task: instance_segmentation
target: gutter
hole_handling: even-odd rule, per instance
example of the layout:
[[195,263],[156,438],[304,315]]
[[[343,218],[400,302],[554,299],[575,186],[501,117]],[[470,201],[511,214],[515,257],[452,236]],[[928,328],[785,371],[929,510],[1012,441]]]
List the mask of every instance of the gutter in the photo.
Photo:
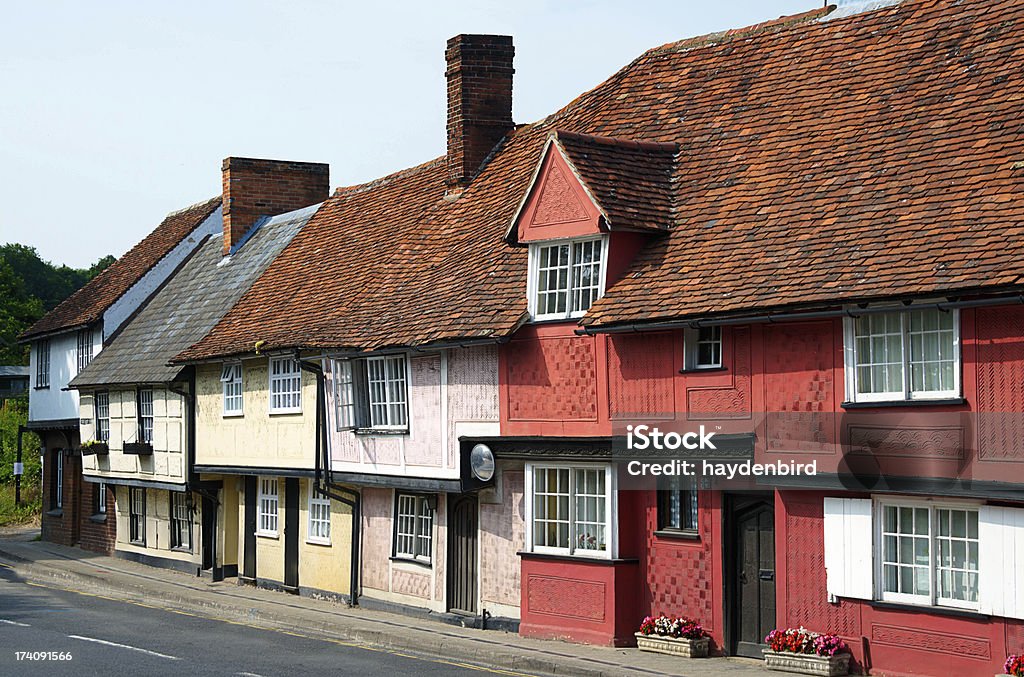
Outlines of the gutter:
[[821,311],[771,313],[756,315],[743,315],[719,318],[701,318],[660,322],[640,322],[596,328],[584,327],[574,330],[575,335],[586,336],[601,334],[615,334],[721,326],[786,322],[845,317],[857,318],[863,316],[892,312],[896,310],[910,310],[933,309],[945,312],[955,309],[976,308],[1003,305],[1010,303],[1024,303],[1024,294],[1011,296],[963,301],[937,302],[921,303],[903,302],[902,307],[887,305],[872,307],[836,309]]
[[322,365],[315,362],[303,361],[297,349],[293,355],[301,369],[315,375],[317,383],[316,391],[315,444],[315,476],[314,489],[316,493],[338,501],[351,509],[352,521],[350,544],[350,607],[358,607],[360,560],[361,522],[361,497],[359,493],[334,483],[331,478],[327,428],[326,405],[326,380]]

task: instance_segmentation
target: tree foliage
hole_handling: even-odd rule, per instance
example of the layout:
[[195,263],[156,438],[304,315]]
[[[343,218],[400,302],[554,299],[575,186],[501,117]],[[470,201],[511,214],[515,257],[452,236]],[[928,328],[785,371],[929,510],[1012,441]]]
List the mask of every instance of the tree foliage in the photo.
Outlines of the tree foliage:
[[28,345],[18,345],[17,336],[45,314],[109,266],[116,259],[109,255],[101,258],[88,268],[80,269],[54,265],[41,259],[34,248],[18,244],[8,243],[0,247],[0,365],[28,365]]

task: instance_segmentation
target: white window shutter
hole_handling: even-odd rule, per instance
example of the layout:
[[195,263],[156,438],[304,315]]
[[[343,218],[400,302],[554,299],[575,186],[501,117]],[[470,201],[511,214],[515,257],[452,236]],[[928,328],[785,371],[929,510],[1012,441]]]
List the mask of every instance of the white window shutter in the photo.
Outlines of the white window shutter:
[[824,498],[824,560],[826,572],[826,586],[830,599],[841,597],[861,599],[873,599],[873,569],[872,554],[873,546],[872,503],[870,499],[830,498]]
[[1024,509],[982,506],[979,511],[979,604],[981,612],[999,617],[1024,619]]

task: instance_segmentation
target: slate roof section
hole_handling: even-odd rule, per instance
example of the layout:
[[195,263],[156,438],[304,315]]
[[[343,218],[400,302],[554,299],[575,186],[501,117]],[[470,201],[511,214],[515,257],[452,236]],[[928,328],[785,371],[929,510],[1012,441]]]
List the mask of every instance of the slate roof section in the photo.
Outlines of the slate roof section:
[[665,231],[672,225],[673,205],[672,182],[678,145],[674,143],[660,143],[611,138],[558,130],[552,135],[607,217],[611,230],[640,230]]
[[122,330],[119,334],[69,385],[73,388],[134,384],[153,384],[171,382],[182,368],[168,364],[170,358],[208,332],[249,288],[315,213],[319,205],[306,208],[266,219],[255,226],[245,245],[230,257],[222,257],[222,239],[211,235],[185,264]]
[[136,283],[157,263],[194,230],[221,205],[221,198],[217,197],[169,214],[155,230],[93,279],[62,302],[18,337],[22,342],[38,336],[81,327],[99,321],[103,316],[104,312]]
[[459,199],[444,200],[443,158],[364,186],[339,190],[268,272],[210,334],[178,358],[197,359],[251,352],[256,339],[275,347],[376,349],[482,337],[504,338],[516,330],[526,311],[527,251],[503,241],[549,137],[555,131],[636,141],[675,144],[673,224],[667,236],[653,237],[626,272],[583,319],[592,326],[843,303],[858,300],[1019,288],[1024,284],[1024,172],[1011,166],[1024,159],[1024,72],[1024,5],[1006,0],[908,0],[898,5],[830,21],[818,21],[828,9],[654,48],[552,116],[512,131]]

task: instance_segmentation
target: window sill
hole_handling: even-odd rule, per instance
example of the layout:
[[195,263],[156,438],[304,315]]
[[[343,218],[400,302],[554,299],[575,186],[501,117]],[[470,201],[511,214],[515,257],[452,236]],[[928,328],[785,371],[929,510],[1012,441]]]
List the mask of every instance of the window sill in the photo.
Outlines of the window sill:
[[868,401],[862,402],[844,401],[840,406],[845,410],[856,409],[889,408],[930,406],[954,406],[966,404],[966,399],[962,397],[953,397],[955,398],[929,399],[893,400],[879,401]]
[[873,608],[881,610],[903,611],[938,615],[979,620],[990,620],[992,616],[974,610],[940,606],[924,605],[876,600],[867,602]]
[[600,565],[639,564],[639,558],[612,558],[576,555],[545,553],[540,553],[525,551],[518,551],[516,554],[523,559],[575,562],[580,564],[585,563]]
[[362,436],[402,436],[409,435],[409,428],[397,429],[363,428],[352,428],[351,430],[354,434]]
[[229,413],[226,412],[222,414],[222,418],[244,418],[244,412]]
[[98,523],[105,523],[107,519],[107,515],[104,513],[98,513],[90,516],[89,519],[91,522]]
[[280,535],[277,533],[265,533],[257,532],[255,534],[258,538],[262,538],[278,540]]
[[432,569],[432,562],[408,557],[402,556],[392,556],[388,558],[393,562],[400,562],[412,564],[428,569]]
[[146,547],[146,542],[144,541],[138,541],[130,540],[129,543],[131,545],[141,547]]
[[45,513],[47,516],[54,517],[63,517],[63,508],[56,508],[50,510]]
[[529,324],[534,325],[557,324],[564,324],[571,323],[578,324],[579,320],[586,314],[581,312],[580,314],[568,317],[564,316],[554,317],[531,317]]
[[689,367],[680,369],[678,373],[683,374],[719,373],[728,371],[728,368],[724,366],[718,366],[716,367]]
[[304,542],[308,545],[311,545],[325,547],[331,547],[332,545],[331,541],[313,540],[308,539]]
[[39,391],[40,390],[49,390],[50,388],[49,384],[45,385],[33,386],[33,390]]
[[269,410],[268,413],[271,416],[294,415],[298,415],[302,414],[302,409],[289,409],[287,410]]
[[658,529],[653,532],[656,537],[667,539],[689,541],[699,541],[700,539],[699,533],[695,530]]
[[172,547],[169,549],[174,552],[189,554],[193,552],[191,547]]

